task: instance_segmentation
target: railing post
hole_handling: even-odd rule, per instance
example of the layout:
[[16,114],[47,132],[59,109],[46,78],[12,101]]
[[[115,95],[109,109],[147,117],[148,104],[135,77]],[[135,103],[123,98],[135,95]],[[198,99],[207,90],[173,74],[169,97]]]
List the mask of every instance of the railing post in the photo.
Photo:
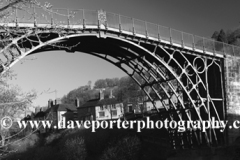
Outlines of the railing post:
[[181,38],[182,48],[184,48],[184,43],[183,36],[183,32],[181,32]]
[[17,10],[17,6],[15,9],[15,19],[16,27],[18,27],[18,21]]
[[134,18],[132,18],[133,26],[133,35],[135,35],[135,31],[134,24]]
[[68,18],[67,21],[68,28],[70,28],[70,20],[69,16],[70,18],[69,9],[67,9],[68,16],[66,17]]
[[224,44],[226,43],[221,42],[223,45],[223,53],[225,56],[226,58],[226,52],[225,45]]
[[85,19],[84,8],[83,11],[83,29],[85,29]]
[[52,29],[54,24],[53,17],[53,13],[54,15],[52,8],[50,14],[51,12],[51,27]]
[[161,37],[160,33],[159,24],[158,26],[158,41],[161,42]]
[[148,37],[148,33],[147,26],[147,22],[145,21],[144,20],[145,24],[145,33],[147,39]]
[[34,14],[33,12],[34,16],[34,27],[37,27],[36,15],[35,10],[35,5],[33,6],[33,10]]
[[97,21],[98,29],[100,29],[100,22],[99,17],[97,17]]
[[214,40],[210,40],[213,42],[213,55],[216,56],[215,43],[215,41]]
[[215,42],[217,41],[213,40],[213,50],[214,56],[216,52],[215,47]]
[[202,37],[203,41],[203,52],[205,53],[206,52],[205,47],[204,39],[206,38]]
[[193,33],[192,36],[193,42],[192,43],[193,51],[195,51],[195,39]]
[[170,41],[171,46],[173,44],[172,41],[172,37],[171,28],[169,26],[169,29]]
[[119,32],[121,33],[122,32],[121,23],[121,17],[119,13],[118,17],[119,15]]
[[[106,19],[105,24],[105,28],[108,29],[108,25],[107,16],[107,11],[106,13]],[[115,18],[115,13],[114,16]]]

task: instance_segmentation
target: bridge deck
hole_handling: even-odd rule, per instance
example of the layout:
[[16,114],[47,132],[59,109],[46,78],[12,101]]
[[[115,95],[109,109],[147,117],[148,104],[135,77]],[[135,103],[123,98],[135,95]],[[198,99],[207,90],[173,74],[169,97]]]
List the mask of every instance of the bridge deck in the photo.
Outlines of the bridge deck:
[[[127,35],[136,37],[146,39],[157,42],[157,43],[161,43],[174,46],[180,48],[199,53],[222,58],[224,57],[224,54],[220,54],[219,52],[213,52],[207,51],[203,49],[199,49],[193,46],[194,47],[189,47],[189,45],[190,44],[186,45],[183,43],[177,43],[170,40],[166,40],[166,38],[160,38],[162,37],[157,38],[150,36],[149,36],[142,34],[134,33],[129,31],[117,29],[115,28],[107,27],[103,25],[97,26],[99,25],[59,25],[55,28],[63,29],[74,30],[78,30],[82,31],[84,30],[88,30],[93,29],[91,30],[110,31],[119,34],[119,31],[121,34],[125,34]],[[13,28],[18,28],[16,27],[23,28],[30,28],[28,29],[37,28],[45,28],[43,29],[49,28],[49,29],[53,28],[51,25],[47,24],[37,24],[37,26],[34,25],[36,24],[30,23],[18,23],[16,26],[16,23],[8,23],[7,25],[3,23],[0,23],[0,26],[8,27]]]
[[29,7],[21,8],[16,8],[14,12],[10,14],[11,15],[0,20],[0,26],[9,27],[49,28],[53,28],[72,29],[76,30],[93,29],[98,29],[106,31],[111,31],[117,33],[121,33],[162,43],[178,47],[199,53],[219,57],[223,57],[227,55],[236,56],[240,56],[240,47],[235,46],[231,45],[221,42],[187,33],[180,31],[167,27],[133,18],[124,16],[117,14],[101,10],[97,11],[96,10],[74,9],[67,9],[61,8],[51,9],[42,7],[40,6],[34,5]]

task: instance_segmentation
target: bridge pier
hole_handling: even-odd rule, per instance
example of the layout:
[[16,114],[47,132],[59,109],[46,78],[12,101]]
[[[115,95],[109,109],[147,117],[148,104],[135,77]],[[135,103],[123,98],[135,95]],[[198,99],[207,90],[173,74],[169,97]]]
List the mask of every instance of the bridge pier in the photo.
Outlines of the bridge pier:
[[[231,127],[229,127],[233,125],[233,122],[237,120],[240,121],[240,58],[238,57],[232,56],[228,56],[224,59],[225,63],[225,69],[224,67],[225,72],[225,76],[226,96],[226,117],[228,121],[227,134],[227,138],[228,144],[232,144],[236,139],[238,137],[240,137],[240,128],[238,129]],[[238,124],[236,125],[240,127],[240,124]]]

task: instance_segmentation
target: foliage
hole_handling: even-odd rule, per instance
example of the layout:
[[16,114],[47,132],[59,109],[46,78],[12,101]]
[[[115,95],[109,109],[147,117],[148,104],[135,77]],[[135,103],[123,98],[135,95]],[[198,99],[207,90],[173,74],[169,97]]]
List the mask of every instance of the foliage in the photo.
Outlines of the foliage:
[[7,82],[7,81],[12,79],[16,77],[16,73],[15,75],[12,70],[8,70],[3,74],[1,74],[0,79],[0,87],[6,86],[5,87],[8,85]]
[[105,79],[100,79],[95,82],[94,87],[96,89],[98,89],[110,87],[118,86],[119,80],[119,78],[115,78],[109,79],[111,78],[107,78]]
[[9,148],[12,150],[16,151],[20,153],[20,152],[24,152],[28,150],[30,148],[37,144],[37,143],[39,140],[39,139],[38,135],[34,134],[33,134],[29,136],[28,137],[16,142],[17,143],[13,143],[9,145]]
[[[104,89],[104,97],[107,99],[112,91],[113,96],[120,101],[125,102],[126,102],[130,101],[128,97],[134,97],[143,96],[144,94],[143,92],[137,84],[131,77],[127,76],[126,76],[119,79],[120,78],[115,78],[109,79],[111,78],[101,79],[97,80],[94,85],[94,88],[92,89],[88,87],[90,85],[82,86],[80,87],[71,91],[66,95],[62,98],[62,102],[65,103],[73,103],[76,98],[78,98],[80,102],[80,106],[90,99],[94,99],[99,98],[99,89]],[[140,81],[142,80],[138,77],[136,78]]]
[[68,160],[85,160],[87,155],[86,153],[86,149],[84,141],[84,139],[79,137],[75,137],[77,138],[68,139],[65,143],[63,153],[64,151],[65,159]]
[[[39,137],[38,143],[32,145],[20,152],[13,153],[2,159],[5,160],[17,160],[15,159],[24,160],[49,160],[47,159],[56,160],[68,160],[91,159],[96,159],[109,157],[110,151],[116,151],[116,154],[123,159],[136,159],[142,146],[139,138],[132,134],[128,131],[124,129],[98,129],[96,133],[91,132],[91,129],[88,130],[84,129],[74,129],[72,130],[65,130],[58,132],[52,133],[49,135],[45,135],[44,142],[46,143],[40,143],[43,137]],[[27,146],[26,144],[30,144],[22,140],[21,144]],[[123,157],[123,151],[126,154]],[[33,141],[32,137],[31,143]],[[114,157],[111,158],[114,159]]]
[[140,155],[139,152],[141,147],[141,143],[140,139],[136,136],[126,136],[117,141],[112,141],[109,146],[103,153],[101,160],[129,160],[127,159],[135,160],[139,159],[138,155]]
[[224,30],[221,29],[219,34],[217,38],[217,41],[227,43],[228,41],[225,33]]
[[53,143],[55,142],[53,141],[57,141],[61,136],[61,134],[59,133],[54,133],[50,134],[50,135],[46,137],[45,142],[46,145]]
[[240,35],[240,28],[236,28],[236,29],[232,31],[233,30],[228,30],[227,32],[222,29],[221,28],[220,32],[216,31],[214,33],[212,36],[213,39],[219,42],[222,42],[234,45],[238,45],[238,46],[240,45],[239,41]]
[[[8,80],[13,78],[15,76],[12,71],[8,71],[3,74],[0,75],[0,118],[7,116],[13,117],[16,114],[17,110],[22,110],[25,108],[27,103],[31,102],[31,100],[35,98],[36,94],[34,93],[29,94],[29,93],[25,94],[21,93],[20,89],[18,87],[14,86],[9,87],[7,83]],[[34,4],[32,3],[37,4],[37,0],[0,0],[0,17],[3,22],[6,19],[13,13],[15,8],[21,8],[25,6],[25,5]],[[0,131],[2,147],[5,145],[5,139],[9,134],[9,129],[4,129],[1,125]],[[0,47],[1,48],[2,48],[6,46],[5,42],[1,40]],[[11,34],[6,33],[4,38],[3,36],[2,39],[6,38],[6,37]],[[0,64],[2,64],[2,61],[0,61]],[[9,58],[5,56],[7,59]],[[2,36],[4,35],[3,33]]]
[[215,31],[212,36],[211,38],[217,40],[218,38],[219,32],[217,31]]
[[75,99],[78,98],[80,102],[80,105],[84,103],[88,100],[94,98],[96,98],[96,94],[99,92],[95,90],[84,89],[83,91],[84,86],[82,87],[80,87],[71,91],[66,95],[63,97],[61,101],[64,103],[66,103],[70,104],[74,103]]
[[[37,160],[64,160],[64,156],[63,158],[64,154],[61,152],[59,152],[58,148],[57,148],[50,146],[42,146],[40,147],[36,147],[38,148],[34,150],[34,154],[32,158],[32,159]],[[25,157],[22,158],[25,160]],[[30,158],[29,160],[31,160]]]
[[[19,87],[17,86],[13,86],[7,85],[7,80],[8,80],[13,77],[13,73],[12,72],[8,72],[7,77],[6,75],[1,78],[2,83],[1,84],[3,85],[0,85],[0,119],[6,116],[8,116],[12,118],[21,110],[24,111],[29,103],[36,97],[36,93],[34,91],[27,93],[22,93]],[[8,129],[4,129],[1,125],[0,131],[2,147],[3,146],[5,145],[5,138],[9,135],[9,131]]]

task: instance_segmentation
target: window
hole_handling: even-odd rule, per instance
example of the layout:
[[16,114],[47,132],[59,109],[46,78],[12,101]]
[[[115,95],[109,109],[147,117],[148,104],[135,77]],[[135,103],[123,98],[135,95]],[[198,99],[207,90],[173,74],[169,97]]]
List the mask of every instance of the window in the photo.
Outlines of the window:
[[117,116],[117,110],[112,110],[112,116]]
[[107,105],[105,105],[105,108],[106,110],[111,107]]
[[139,104],[139,108],[141,112],[142,111],[144,110],[143,104]]
[[103,106],[100,106],[100,110],[104,110]]
[[89,106],[88,111],[89,112],[91,112],[91,108]]
[[99,117],[105,117],[105,112],[99,112]]
[[133,112],[133,107],[134,106],[130,105],[127,107],[129,108],[129,112]]
[[114,104],[112,104],[112,109],[116,109],[116,105]]

